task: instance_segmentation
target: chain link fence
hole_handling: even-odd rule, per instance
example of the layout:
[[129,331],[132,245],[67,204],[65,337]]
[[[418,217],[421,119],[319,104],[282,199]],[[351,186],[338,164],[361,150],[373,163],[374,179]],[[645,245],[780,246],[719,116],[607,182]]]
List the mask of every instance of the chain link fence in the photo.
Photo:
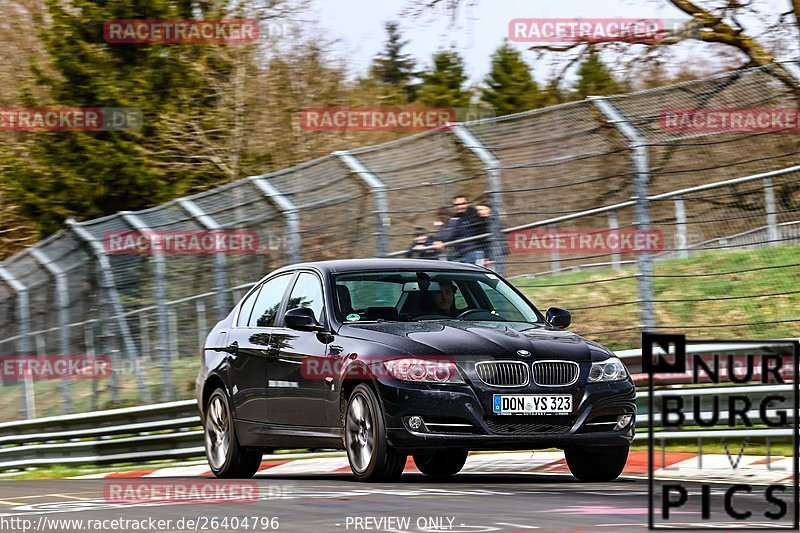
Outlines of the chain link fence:
[[[69,220],[62,230],[0,265],[0,355],[103,355],[111,360],[113,372],[104,379],[18,380],[3,377],[4,419],[46,415],[191,397],[199,347],[212,323],[222,318],[252,284],[274,268],[297,261],[405,255],[420,226],[432,235],[448,224],[451,199],[458,194],[489,208],[485,233],[477,236],[496,270],[506,275],[540,307],[561,306],[573,311],[573,330],[616,348],[635,347],[642,330],[691,330],[694,338],[797,336],[800,270],[800,148],[797,127],[741,131],[674,131],[664,125],[664,114],[670,110],[761,109],[799,109],[800,65],[783,63],[628,95],[584,100],[516,115],[459,124],[381,145],[339,152],[286,170],[248,178],[143,211],[122,213],[81,223]],[[109,233],[216,232],[237,229],[257,235],[258,249],[248,254],[110,254],[106,246]],[[543,234],[576,233],[590,237],[634,230],[649,230],[658,236],[659,247],[645,250],[543,247]],[[793,87],[774,75],[776,68],[795,76],[799,83]],[[456,257],[460,243],[448,243],[443,256]]]

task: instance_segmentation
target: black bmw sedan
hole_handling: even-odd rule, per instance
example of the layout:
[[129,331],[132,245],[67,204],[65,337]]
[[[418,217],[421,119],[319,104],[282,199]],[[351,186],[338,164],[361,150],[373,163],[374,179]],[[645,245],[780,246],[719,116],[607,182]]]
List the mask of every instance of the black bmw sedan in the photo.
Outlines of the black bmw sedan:
[[205,431],[206,454],[211,468],[217,477],[251,477],[258,469],[263,453],[279,448],[345,448],[355,478],[366,481],[387,481],[399,477],[410,454],[422,473],[441,478],[460,472],[470,450],[563,448],[570,471],[581,481],[609,481],[619,476],[625,464],[635,425],[635,387],[623,363],[605,347],[566,331],[571,317],[564,309],[550,308],[544,316],[516,288],[488,269],[471,265],[430,260],[369,259],[306,263],[284,267],[262,278],[209,334],[202,352],[202,366],[195,385]]

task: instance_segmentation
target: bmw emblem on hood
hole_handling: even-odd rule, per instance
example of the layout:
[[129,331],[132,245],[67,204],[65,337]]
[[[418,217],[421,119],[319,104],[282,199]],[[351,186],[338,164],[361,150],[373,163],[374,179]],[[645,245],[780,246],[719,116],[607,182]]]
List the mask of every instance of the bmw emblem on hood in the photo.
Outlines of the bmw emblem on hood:
[[526,357],[530,356],[532,354],[527,350],[518,350],[517,353],[519,356]]

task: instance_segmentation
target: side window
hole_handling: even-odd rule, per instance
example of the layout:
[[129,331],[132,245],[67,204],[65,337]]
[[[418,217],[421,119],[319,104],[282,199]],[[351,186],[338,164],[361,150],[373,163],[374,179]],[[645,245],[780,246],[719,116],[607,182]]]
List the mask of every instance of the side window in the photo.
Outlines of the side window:
[[256,300],[249,322],[249,327],[273,327],[281,301],[292,276],[291,274],[285,274],[266,282],[261,289]]
[[250,316],[254,306],[260,290],[261,289],[257,289],[247,296],[246,300],[241,304],[239,314],[237,320],[237,326],[247,326],[249,321]]
[[317,320],[322,323],[322,312],[324,305],[323,294],[319,279],[315,275],[305,272],[299,275],[291,293],[287,309],[300,308],[311,308]]

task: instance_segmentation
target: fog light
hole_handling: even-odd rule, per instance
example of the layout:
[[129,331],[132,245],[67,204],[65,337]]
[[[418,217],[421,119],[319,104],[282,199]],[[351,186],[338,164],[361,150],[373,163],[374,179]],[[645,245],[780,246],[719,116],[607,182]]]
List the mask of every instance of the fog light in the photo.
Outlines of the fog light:
[[618,430],[622,429],[626,427],[631,423],[632,415],[628,414],[623,414],[625,415],[620,415],[617,419],[617,423],[614,430]]
[[419,430],[423,425],[423,421],[421,417],[419,416],[412,416],[408,418],[408,423],[409,427],[413,430]]

